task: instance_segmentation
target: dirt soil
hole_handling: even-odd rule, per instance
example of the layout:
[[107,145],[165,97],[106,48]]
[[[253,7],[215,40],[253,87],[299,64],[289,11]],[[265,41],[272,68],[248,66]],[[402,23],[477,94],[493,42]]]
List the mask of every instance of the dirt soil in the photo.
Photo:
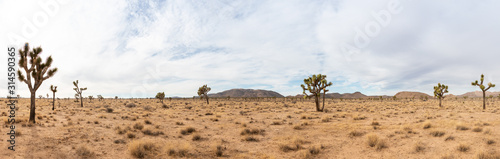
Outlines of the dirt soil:
[[0,158],[139,158],[247,158],[423,158],[461,158],[500,157],[500,100],[489,101],[486,110],[482,110],[482,99],[446,99],[440,109],[437,99],[428,101],[404,99],[395,100],[387,99],[383,101],[364,99],[343,100],[337,99],[327,99],[326,106],[327,112],[316,112],[313,101],[286,100],[282,98],[253,101],[226,99],[211,99],[209,106],[201,99],[181,99],[165,100],[163,104],[156,99],[106,99],[102,101],[85,99],[83,107],[72,99],[66,100],[57,100],[55,111],[51,110],[52,106],[52,99],[36,99],[37,109],[36,124],[28,124],[30,99],[20,99],[16,116],[16,151],[8,150],[8,123],[6,99],[1,99],[0,116]]

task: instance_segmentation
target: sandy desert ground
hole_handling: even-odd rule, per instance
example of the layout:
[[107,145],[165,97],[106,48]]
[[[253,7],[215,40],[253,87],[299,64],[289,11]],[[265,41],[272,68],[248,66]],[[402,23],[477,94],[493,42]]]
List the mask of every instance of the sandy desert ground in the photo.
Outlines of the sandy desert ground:
[[448,99],[443,102],[443,107],[439,109],[437,100],[422,101],[400,99],[396,101],[358,100],[327,99],[326,106],[327,112],[315,112],[313,101],[287,101],[271,99],[264,101],[245,101],[241,99],[212,99],[208,106],[204,100],[182,99],[165,100],[163,104],[156,99],[106,99],[102,101],[94,100],[90,103],[86,99],[83,108],[72,99],[56,101],[56,111],[51,111],[51,99],[37,99],[37,124],[33,125],[26,122],[29,115],[29,99],[21,99],[18,105],[16,130],[19,134],[16,138],[16,152],[8,151],[7,133],[10,129],[6,126],[7,114],[6,99],[1,99],[0,146],[0,158],[201,158],[380,158],[500,158],[500,101],[490,101],[486,110],[482,110],[481,99]]

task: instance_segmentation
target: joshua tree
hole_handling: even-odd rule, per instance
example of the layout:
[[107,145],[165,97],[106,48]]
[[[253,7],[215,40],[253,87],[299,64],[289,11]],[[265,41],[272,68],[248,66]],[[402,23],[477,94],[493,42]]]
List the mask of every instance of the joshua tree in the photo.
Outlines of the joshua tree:
[[73,82],[73,83],[76,88],[73,88],[76,92],[80,98],[81,106],[82,108],[83,106],[83,100],[82,91],[87,90],[87,88],[79,88],[78,84],[78,80],[74,81]]
[[[319,100],[321,93],[322,89],[323,91],[323,97],[325,97],[325,93],[329,91],[325,88],[332,85],[332,82],[327,82],[326,77],[326,75],[317,74],[319,75],[317,75],[312,75],[312,77],[307,77],[309,78],[304,79],[304,83],[308,86],[306,87],[303,83],[301,86],[303,90],[304,98],[308,98],[313,97],[315,98],[316,107],[316,111],[318,111],[322,112],[324,109],[324,99],[323,102],[323,106],[321,109],[319,104]],[[310,95],[306,94],[306,90],[307,90],[312,94]]]
[[437,86],[434,86],[434,96],[438,98],[439,100],[439,106],[442,107],[441,102],[444,97],[444,94],[447,93],[448,93],[448,86],[444,85],[445,84],[441,85],[439,82]]
[[477,86],[482,90],[483,94],[483,109],[485,109],[485,104],[486,106],[485,99],[485,92],[491,88],[496,86],[495,85],[495,84],[490,83],[492,82],[488,83],[488,87],[486,88],[483,84],[484,79],[484,75],[482,73],[481,75],[480,84],[476,79],[476,81],[471,83],[473,87],[474,86]]
[[[29,122],[35,123],[35,114],[36,116],[35,108],[35,104],[36,92],[43,82],[44,81],[51,77],[57,72],[57,68],[48,69],[51,67],[52,59],[50,55],[47,59],[45,63],[43,63],[41,57],[38,56],[42,51],[41,47],[34,48],[30,52],[29,43],[25,43],[24,49],[20,49],[19,52],[20,57],[19,62],[20,69],[17,70],[18,76],[19,81],[24,82],[27,84],[31,94],[31,101]],[[22,74],[21,69],[26,73],[26,77]]]
[[93,98],[92,94],[91,96],[88,96],[89,100],[89,104]]
[[200,97],[201,100],[204,96],[206,99],[208,105],[209,103],[209,98],[207,94],[211,89],[210,87],[207,87],[207,85],[203,85],[202,87],[199,87],[198,94]]
[[98,100],[101,101],[104,99],[101,95],[97,95]]
[[115,100],[119,99],[118,98],[118,96],[115,96]]
[[39,95],[39,99],[42,99],[44,97],[41,95]]
[[156,96],[154,97],[160,100],[160,102],[164,103],[163,102],[163,98],[164,100],[165,96],[164,92],[158,92]]
[[57,91],[57,86],[55,86],[51,85],[50,88],[53,93],[53,106],[52,110],[54,110],[55,104],[55,94]]

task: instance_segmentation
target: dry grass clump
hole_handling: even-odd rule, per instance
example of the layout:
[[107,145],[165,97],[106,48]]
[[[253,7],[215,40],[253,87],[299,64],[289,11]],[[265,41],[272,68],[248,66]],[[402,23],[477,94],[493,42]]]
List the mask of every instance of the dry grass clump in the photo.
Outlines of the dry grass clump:
[[375,146],[377,151],[378,150],[382,150],[383,148],[387,148],[388,147],[387,144],[386,140],[381,139],[380,138]]
[[146,135],[156,136],[160,135],[164,135],[164,133],[162,131],[158,130],[154,130],[151,128],[147,128],[143,130],[142,129],[142,133]]
[[423,125],[423,129],[427,129],[432,127],[432,124],[431,123],[427,121],[427,123],[426,121]]
[[302,148],[302,144],[306,143],[306,141],[301,138],[295,137],[291,140],[286,140],[289,142],[285,143],[279,144],[279,147],[281,151],[286,152],[292,151],[296,151]]
[[245,136],[247,137],[243,137],[242,140],[245,141],[253,142],[257,142],[260,140],[253,136]]
[[198,134],[194,134],[192,137],[192,141],[197,141],[201,140],[201,136]]
[[379,141],[379,137],[375,134],[368,134],[367,137],[367,142],[370,147],[374,147],[378,142]]
[[435,137],[440,137],[444,135],[446,133],[444,131],[434,130],[435,131],[431,131],[430,135],[434,136]]
[[351,130],[353,131],[349,132],[349,137],[357,137],[362,136],[366,133],[356,130]]
[[380,125],[379,122],[375,121],[372,121],[371,125],[374,126],[379,126]]
[[133,138],[137,137],[136,136],[134,133],[130,132],[128,134],[127,132],[127,137],[132,139]]
[[223,151],[225,150],[225,146],[224,148],[223,146],[219,144],[220,145],[216,145],[215,148],[215,153],[217,157],[222,157],[223,155]]
[[488,153],[488,152],[481,151],[477,153],[476,156],[477,159],[500,159],[500,154],[493,152]]
[[489,145],[496,143],[493,139],[488,139],[487,142],[488,146]]
[[474,132],[482,132],[483,129],[480,127],[475,127],[471,130]]
[[418,141],[414,146],[415,153],[416,152],[421,152],[425,150],[425,145],[420,141]]
[[90,150],[86,147],[84,146],[80,146],[80,147],[76,149],[76,154],[81,158],[87,159],[88,158],[93,158],[95,155],[95,153]]
[[263,129],[253,128],[254,129],[245,128],[245,130],[244,128],[240,134],[241,135],[257,135],[261,134],[261,136],[264,132],[264,130]]
[[187,135],[192,133],[196,131],[196,129],[192,127],[188,127],[188,128],[182,130],[179,132],[183,135]]
[[463,131],[471,129],[470,128],[463,125],[463,124],[459,124],[456,126],[456,130],[462,130]]
[[353,115],[353,119],[356,120],[363,120],[367,118],[366,116],[358,114],[357,113],[354,117]]
[[141,130],[144,128],[144,125],[140,123],[135,123],[133,127],[134,129]]
[[187,143],[186,143],[181,146],[177,145],[172,145],[166,149],[167,153],[168,156],[175,157],[188,157],[189,155],[190,150],[192,149],[190,145]]
[[132,129],[128,126],[124,128],[123,129],[118,126],[116,129],[118,134],[121,134],[119,135],[127,133],[130,129],[131,130]]
[[461,152],[466,152],[470,150],[470,146],[464,143],[462,143],[457,147],[457,151],[458,150]]
[[158,153],[160,146],[152,141],[148,140],[134,140],[129,144],[128,148],[132,156],[138,158],[152,158]]

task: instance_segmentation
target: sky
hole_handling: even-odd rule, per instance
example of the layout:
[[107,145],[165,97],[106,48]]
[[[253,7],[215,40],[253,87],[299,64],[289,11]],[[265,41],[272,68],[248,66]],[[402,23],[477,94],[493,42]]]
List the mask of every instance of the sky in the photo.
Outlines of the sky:
[[[500,40],[500,1],[488,0],[481,1],[453,0],[434,1],[430,0],[315,0],[274,0],[270,1],[256,0],[171,0],[158,1],[136,0],[89,0],[83,1],[53,0],[0,0],[0,45],[3,49],[0,60],[7,61],[7,47],[12,46],[18,49],[27,41],[31,47],[41,46],[43,50],[41,56],[44,60],[51,55],[53,59],[52,67],[57,67],[59,72],[44,82],[37,92],[37,96],[51,94],[50,85],[58,86],[57,97],[73,97],[75,93],[72,81],[79,80],[80,87],[88,87],[83,96],[126,97],[154,97],[157,92],[165,92],[166,96],[196,97],[198,88],[205,84],[212,88],[211,94],[234,88],[273,90],[283,95],[294,95],[302,93],[301,85],[304,79],[313,74],[327,74],[327,80],[333,82],[329,92],[350,93],[358,91],[368,95],[393,95],[400,91],[418,91],[433,95],[433,86],[442,83],[449,86],[449,93],[456,95],[479,90],[477,86],[471,86],[471,82],[479,79],[481,74],[485,73],[485,83],[490,82],[500,84]],[[7,94],[7,63],[1,63],[0,93]],[[23,98],[30,95],[26,84],[17,81],[17,91]]]

